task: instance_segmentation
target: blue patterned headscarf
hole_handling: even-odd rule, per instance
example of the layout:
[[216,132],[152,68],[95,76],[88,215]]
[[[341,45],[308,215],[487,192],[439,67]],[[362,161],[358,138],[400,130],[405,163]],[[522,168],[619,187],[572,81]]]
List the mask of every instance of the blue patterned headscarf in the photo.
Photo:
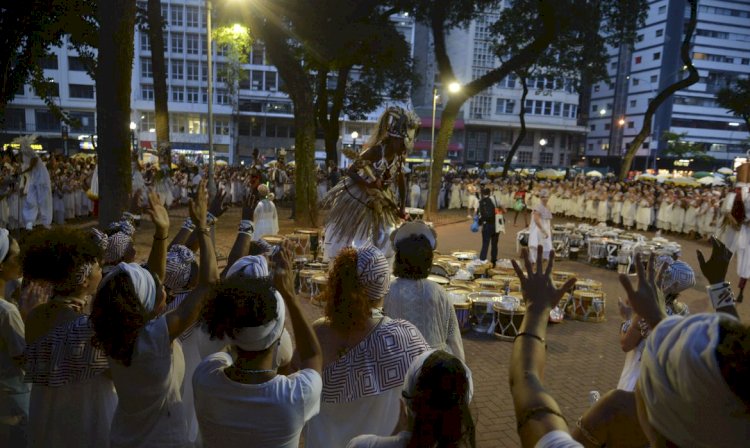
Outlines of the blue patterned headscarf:
[[377,301],[383,298],[388,293],[390,286],[390,267],[385,257],[375,246],[368,245],[357,249],[357,279],[367,295],[373,301]]

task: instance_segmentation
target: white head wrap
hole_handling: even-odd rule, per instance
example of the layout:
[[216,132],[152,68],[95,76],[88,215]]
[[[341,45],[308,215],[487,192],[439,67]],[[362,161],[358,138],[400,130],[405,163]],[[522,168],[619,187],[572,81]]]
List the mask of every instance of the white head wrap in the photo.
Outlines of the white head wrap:
[[156,287],[154,279],[150,272],[136,263],[128,263],[120,262],[108,275],[102,284],[109,280],[113,276],[121,272],[125,272],[130,278],[136,292],[137,297],[143,305],[147,312],[151,313],[154,309],[156,300]]
[[638,385],[646,406],[649,422],[660,434],[679,446],[707,447],[722,446],[745,446],[750,438],[750,415],[742,401],[730,388],[722,376],[716,354],[716,348],[719,343],[721,320],[734,320],[731,316],[721,313],[711,314],[698,314],[685,318],[674,316],[664,319],[652,332],[647,340],[642,357],[641,372]]
[[285,315],[285,305],[282,298],[278,292],[274,292],[274,296],[276,300],[276,309],[277,317],[266,323],[260,326],[254,327],[245,327],[239,330],[232,339],[233,343],[243,350],[253,352],[262,351],[269,348],[274,342],[278,341],[281,336],[284,329]]
[[10,241],[8,229],[0,228],[0,264],[4,261],[9,251],[10,247]]
[[267,277],[270,275],[266,259],[262,256],[252,256],[248,255],[239,259],[228,269],[226,276],[228,278],[236,274],[239,274],[247,277],[254,278]]
[[[407,372],[404,380],[403,391],[407,396],[412,397],[416,394],[417,383],[423,366],[426,360],[438,350],[432,349],[424,352],[413,360]],[[473,383],[471,371],[465,363],[461,361],[466,374],[468,385],[465,398],[467,404],[471,402],[473,395]]]
[[390,286],[390,267],[385,257],[379,249],[372,245],[367,245],[357,249],[357,279],[367,295],[373,302],[382,299],[388,293]]

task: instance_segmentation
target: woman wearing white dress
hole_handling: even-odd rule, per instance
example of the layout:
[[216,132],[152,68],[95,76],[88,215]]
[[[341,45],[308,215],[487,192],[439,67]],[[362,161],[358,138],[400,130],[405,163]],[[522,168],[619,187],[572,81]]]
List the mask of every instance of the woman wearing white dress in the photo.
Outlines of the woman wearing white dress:
[[448,209],[456,209],[461,208],[461,187],[458,179],[453,179],[453,183],[450,189],[450,199]]
[[638,206],[636,214],[636,221],[638,230],[644,231],[648,231],[650,225],[653,219],[653,198],[649,195],[644,194],[644,198],[643,196],[638,203]]
[[531,222],[529,228],[529,251],[532,262],[536,261],[537,246],[542,246],[543,250],[543,257],[545,260],[549,258],[549,254],[552,249],[552,244],[551,223],[552,215],[547,206],[549,198],[549,192],[543,189],[540,193],[540,203],[533,209]]
[[609,219],[609,209],[610,205],[608,199],[609,198],[607,190],[603,188],[599,191],[598,198],[597,213],[596,218],[598,223],[606,223]]
[[622,208],[622,214],[623,224],[625,228],[629,230],[633,227],[635,221],[636,209],[636,204],[634,201],[634,192],[628,192],[625,197]]
[[685,221],[686,209],[686,205],[684,198],[678,195],[673,205],[671,224],[671,231],[675,233],[682,233]]
[[672,202],[671,196],[663,191],[659,199],[659,203],[658,210],[656,214],[656,226],[657,230],[662,231],[669,231],[669,215],[671,212],[671,208]]
[[701,199],[698,197],[694,197],[688,201],[683,228],[683,232],[688,234],[688,238],[695,239],[697,235],[699,222],[699,217],[698,213],[701,206]]
[[262,184],[257,189],[260,200],[257,205],[254,212],[254,219],[255,231],[253,235],[253,240],[258,240],[265,235],[274,235],[278,234],[279,228],[277,211],[273,202],[268,198],[269,194],[268,188]]
[[614,194],[613,198],[611,215],[611,219],[614,225],[617,226],[621,225],[622,221],[623,194],[619,190]]

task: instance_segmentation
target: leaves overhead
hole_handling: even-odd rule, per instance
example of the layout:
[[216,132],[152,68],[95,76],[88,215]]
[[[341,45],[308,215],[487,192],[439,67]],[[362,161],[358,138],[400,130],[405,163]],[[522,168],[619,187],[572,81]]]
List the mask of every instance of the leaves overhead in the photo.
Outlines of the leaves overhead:
[[720,106],[728,110],[736,117],[743,119],[748,129],[750,129],[750,78],[739,79],[729,86],[721,89],[717,94],[717,100]]

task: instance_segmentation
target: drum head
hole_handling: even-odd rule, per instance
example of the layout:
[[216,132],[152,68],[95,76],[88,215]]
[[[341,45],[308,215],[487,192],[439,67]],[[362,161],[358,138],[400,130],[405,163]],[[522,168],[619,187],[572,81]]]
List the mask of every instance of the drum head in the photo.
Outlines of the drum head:
[[449,283],[449,279],[443,276],[431,274],[432,275],[428,275],[427,279],[432,281],[441,285],[448,285]]

